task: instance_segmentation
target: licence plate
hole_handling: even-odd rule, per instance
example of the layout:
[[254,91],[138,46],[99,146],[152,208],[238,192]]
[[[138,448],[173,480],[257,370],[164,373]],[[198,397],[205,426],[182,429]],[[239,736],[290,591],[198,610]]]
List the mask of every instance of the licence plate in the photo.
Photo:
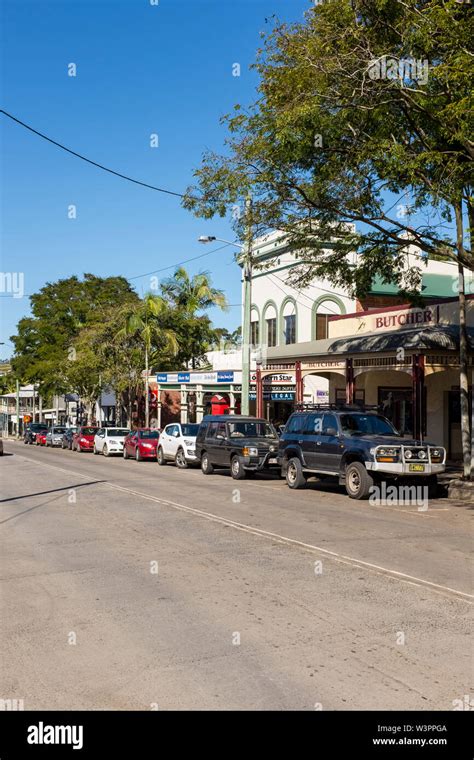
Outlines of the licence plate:
[[277,458],[269,458],[268,463],[271,464],[276,464],[277,462]]
[[409,467],[409,471],[414,472],[424,472],[425,470],[425,465],[421,464],[410,464]]

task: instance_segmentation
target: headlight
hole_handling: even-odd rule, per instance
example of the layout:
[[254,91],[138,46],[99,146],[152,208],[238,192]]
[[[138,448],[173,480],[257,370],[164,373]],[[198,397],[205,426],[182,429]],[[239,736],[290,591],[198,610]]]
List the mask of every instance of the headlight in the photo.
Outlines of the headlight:
[[443,461],[445,452],[444,449],[439,447],[440,448],[431,448],[430,452],[431,456],[431,461],[433,462],[440,463]]
[[399,453],[399,449],[395,447],[380,447],[375,450],[375,454],[377,461],[394,462],[398,460]]
[[426,451],[422,450],[419,453],[419,457],[420,459],[424,459],[428,456],[427,455]]
[[258,456],[258,449],[255,447],[244,447],[242,451],[244,456]]
[[193,440],[185,439],[184,440],[184,444],[188,447],[194,447],[194,445],[195,445]]
[[409,450],[405,450],[405,459],[411,459],[412,457],[412,452]]

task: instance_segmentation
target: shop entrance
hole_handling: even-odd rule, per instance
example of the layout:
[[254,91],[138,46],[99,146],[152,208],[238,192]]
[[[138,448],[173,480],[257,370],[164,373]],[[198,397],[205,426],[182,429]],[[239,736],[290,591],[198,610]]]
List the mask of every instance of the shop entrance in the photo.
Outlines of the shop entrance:
[[[412,389],[404,387],[378,387],[378,403],[381,414],[388,418],[402,435],[413,435],[413,406]],[[422,423],[423,435],[426,435],[426,388],[424,388],[424,397]]]

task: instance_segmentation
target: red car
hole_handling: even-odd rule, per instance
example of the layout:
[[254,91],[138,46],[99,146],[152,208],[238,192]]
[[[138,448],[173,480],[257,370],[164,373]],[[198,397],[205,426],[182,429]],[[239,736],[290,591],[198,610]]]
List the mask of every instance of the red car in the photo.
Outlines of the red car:
[[138,462],[144,459],[151,459],[156,460],[157,454],[157,446],[159,438],[159,430],[143,428],[130,432],[124,441],[123,454],[124,460],[130,457],[134,457]]
[[74,434],[72,440],[72,451],[76,451],[80,453],[87,451],[93,451],[94,445],[94,437],[100,428],[96,427],[86,426],[80,426]]
[[46,446],[46,436],[48,431],[49,430],[45,429],[36,433],[36,445],[45,446]]

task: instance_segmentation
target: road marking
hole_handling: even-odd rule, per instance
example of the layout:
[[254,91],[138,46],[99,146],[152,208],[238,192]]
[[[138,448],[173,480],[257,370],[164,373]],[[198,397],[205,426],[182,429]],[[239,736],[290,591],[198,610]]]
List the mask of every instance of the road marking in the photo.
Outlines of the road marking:
[[[371,570],[375,572],[412,585],[429,588],[438,593],[455,596],[469,604],[473,604],[474,595],[424,579],[371,563],[295,539],[251,526],[201,510],[145,493],[104,481],[101,485],[192,514],[216,523],[224,525],[249,534],[270,539],[285,544],[320,553],[340,563],[355,567]],[[38,464],[52,468],[71,475],[71,471],[64,468],[34,459],[30,459]],[[74,470],[74,475],[90,478],[90,474],[85,475]]]

